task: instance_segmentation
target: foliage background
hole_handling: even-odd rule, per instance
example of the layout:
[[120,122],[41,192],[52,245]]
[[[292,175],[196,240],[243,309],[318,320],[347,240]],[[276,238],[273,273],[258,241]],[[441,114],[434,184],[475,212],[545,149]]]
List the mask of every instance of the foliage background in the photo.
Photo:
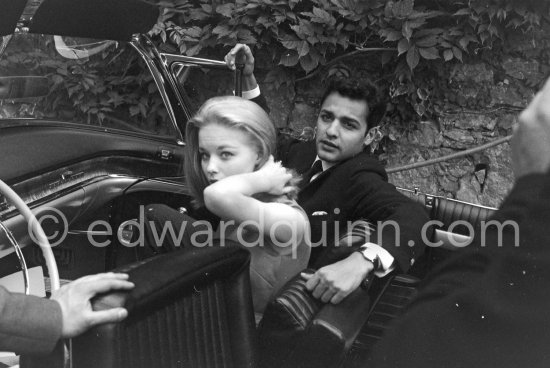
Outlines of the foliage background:
[[0,58],[0,76],[30,75],[46,77],[50,84],[48,95],[41,98],[6,100],[0,100],[0,118],[17,117],[30,117],[62,120],[106,127],[110,126],[121,129],[155,134],[174,135],[169,129],[170,125],[165,123],[169,118],[152,76],[137,53],[128,45],[111,41],[100,41],[65,37],[64,41],[69,44],[76,39],[79,43],[90,42],[105,46],[101,51],[91,56],[78,59],[69,59],[60,55],[56,50],[53,37],[49,35],[22,34],[13,35]]
[[[485,108],[491,101],[486,92],[468,98],[457,96],[448,85],[449,65],[480,60],[497,65],[505,54],[514,54],[514,44],[518,37],[534,46],[528,51],[517,51],[525,57],[534,57],[547,62],[549,58],[548,43],[536,36],[543,26],[549,23],[549,2],[536,0],[459,0],[455,1],[419,0],[384,1],[380,0],[246,0],[177,0],[159,3],[165,8],[161,18],[152,33],[163,42],[170,43],[177,47],[181,53],[222,58],[227,50],[219,45],[231,46],[239,42],[253,46],[255,54],[268,72],[263,81],[296,90],[300,84],[315,78],[325,79],[342,75],[349,76],[352,72],[349,65],[366,56],[376,59],[377,69],[371,76],[380,87],[380,93],[387,103],[379,128],[379,138],[396,139],[397,132],[418,121],[437,118],[441,113],[457,106],[465,108]],[[535,87],[541,81],[528,81]]]

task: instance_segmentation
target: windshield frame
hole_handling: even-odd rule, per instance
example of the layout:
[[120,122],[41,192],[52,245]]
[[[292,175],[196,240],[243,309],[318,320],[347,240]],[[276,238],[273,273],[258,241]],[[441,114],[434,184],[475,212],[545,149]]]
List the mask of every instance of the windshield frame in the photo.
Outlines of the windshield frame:
[[[91,101],[87,96],[85,102],[92,101],[90,107],[112,107],[113,110],[108,109],[98,118],[93,111],[91,116],[84,110],[79,110],[71,95],[70,88],[80,84],[81,73],[74,74],[74,67],[86,68],[89,56],[75,57],[75,64],[71,64],[67,57],[61,53],[52,51],[57,50],[55,38],[60,36],[21,32],[16,35],[2,37],[2,52],[0,59],[3,64],[3,75],[16,81],[22,79],[29,80],[41,76],[50,80],[50,91],[43,96],[33,95],[36,85],[14,84],[26,87],[14,98],[3,98],[2,103],[5,109],[0,120],[0,125],[4,127],[16,125],[18,121],[25,121],[25,125],[34,120],[43,124],[65,125],[110,133],[148,137],[158,141],[168,142],[172,144],[183,145],[183,135],[176,121],[172,100],[166,95],[175,93],[166,82],[166,74],[162,74],[158,67],[162,63],[153,59],[157,54],[152,43],[146,48],[139,46],[139,36],[130,41],[95,40],[99,43],[104,41],[113,42],[115,46],[109,53],[113,58],[122,53],[138,63],[131,63],[138,76],[137,83],[147,82],[139,87],[153,92],[158,97],[147,101],[145,107],[137,104],[134,110],[140,108],[139,119],[134,126],[132,116],[128,112],[127,107],[133,106],[132,101],[125,98],[122,106],[108,101],[106,106],[100,99],[94,101],[94,97],[109,100],[108,91],[126,93],[117,87],[133,90],[130,84],[125,87],[126,70],[121,69],[121,80],[114,86],[94,92]],[[106,64],[101,65],[103,59],[94,59],[101,67],[95,77],[96,85],[103,89],[103,84],[96,84],[99,79],[106,86],[112,86],[108,79],[104,79],[101,73],[110,68],[111,56],[102,56]],[[62,101],[61,115],[57,113],[57,108],[55,104],[44,110],[42,97]],[[150,121],[149,111],[156,112],[157,128],[146,121]],[[63,81],[68,71],[72,76],[68,85]],[[58,76],[60,68],[67,70]],[[75,111],[64,116],[63,111]],[[136,102],[140,102],[142,91],[138,96]],[[83,73],[81,79],[86,79],[87,75]],[[122,112],[126,108],[126,113],[119,114],[115,111]],[[37,47],[35,55],[32,47]],[[79,47],[78,41],[74,47]],[[62,61],[67,59],[67,65]],[[41,66],[43,60],[46,66]],[[27,45],[22,48],[18,45]]]

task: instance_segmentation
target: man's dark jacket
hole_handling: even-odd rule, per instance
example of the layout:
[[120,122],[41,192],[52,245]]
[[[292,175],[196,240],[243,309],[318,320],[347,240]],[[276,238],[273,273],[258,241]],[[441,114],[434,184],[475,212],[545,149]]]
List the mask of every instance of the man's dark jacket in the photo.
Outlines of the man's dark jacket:
[[[298,197],[298,202],[305,210],[310,221],[313,246],[322,245],[313,248],[310,264],[317,267],[335,262],[346,257],[356,248],[352,247],[334,247],[334,240],[345,233],[348,222],[364,219],[374,224],[386,223],[386,226],[379,226],[370,236],[370,241],[378,244],[386,249],[395,259],[397,268],[405,272],[422,253],[424,248],[421,235],[422,228],[429,220],[424,208],[398,192],[395,187],[387,182],[387,173],[375,157],[363,152],[328,169],[312,181],[303,185]],[[297,170],[301,175],[310,168],[316,157],[315,142],[305,142],[293,141],[283,148],[281,158],[285,166]]]

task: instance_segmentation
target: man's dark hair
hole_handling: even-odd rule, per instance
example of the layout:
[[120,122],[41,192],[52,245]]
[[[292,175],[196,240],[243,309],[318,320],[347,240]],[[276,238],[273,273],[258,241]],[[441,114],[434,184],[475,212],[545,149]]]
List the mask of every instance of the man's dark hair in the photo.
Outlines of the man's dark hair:
[[367,131],[378,124],[381,117],[380,111],[382,107],[379,96],[379,90],[371,81],[365,80],[361,80],[361,81],[349,78],[338,78],[330,80],[330,81],[321,99],[321,106],[329,95],[336,92],[342,96],[352,100],[365,101],[368,107],[367,120]]

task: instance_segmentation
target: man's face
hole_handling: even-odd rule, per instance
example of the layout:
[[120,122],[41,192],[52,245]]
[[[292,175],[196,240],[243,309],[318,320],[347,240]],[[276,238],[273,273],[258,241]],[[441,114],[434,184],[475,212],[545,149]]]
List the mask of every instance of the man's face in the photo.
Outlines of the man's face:
[[336,91],[327,96],[323,103],[317,120],[316,147],[319,158],[328,163],[333,165],[354,156],[362,151],[367,130],[367,124],[368,106],[366,102],[361,100],[353,100],[343,96]]

